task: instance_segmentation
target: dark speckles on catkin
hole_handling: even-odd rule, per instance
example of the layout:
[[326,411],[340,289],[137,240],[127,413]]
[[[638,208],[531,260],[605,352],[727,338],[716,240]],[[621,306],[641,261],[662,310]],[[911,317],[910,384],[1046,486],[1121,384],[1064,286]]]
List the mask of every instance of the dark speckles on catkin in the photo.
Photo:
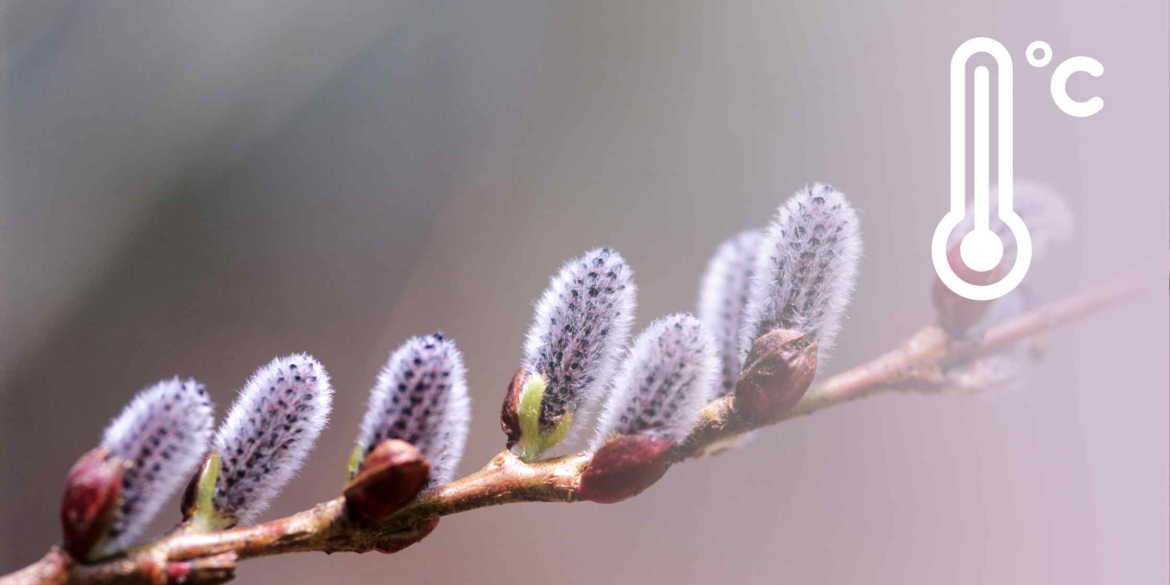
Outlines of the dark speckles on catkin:
[[221,456],[221,471],[213,497],[213,505],[219,510],[247,522],[254,518],[280,490],[300,465],[327,421],[331,408],[332,391],[327,373],[315,359],[302,353],[279,358],[262,368],[248,381],[216,437],[215,445]]
[[555,428],[565,414],[577,410],[587,397],[598,394],[612,372],[616,357],[627,337],[633,315],[635,288],[631,269],[617,252],[608,248],[601,248],[587,253],[580,259],[567,263],[553,279],[541,299],[525,346],[525,366],[528,371],[541,374],[548,380],[539,415],[541,428],[547,431]]
[[470,414],[462,357],[453,341],[444,339],[440,332],[429,335],[412,338],[394,351],[379,375],[371,394],[367,410],[357,442],[368,454],[381,442],[388,439],[402,440],[413,444],[431,464],[431,485],[451,480],[463,450]]
[[760,246],[745,312],[746,326],[741,330],[740,351],[741,359],[756,338],[774,329],[790,329],[803,332],[818,343],[818,358],[823,359],[831,348],[840,326],[840,320],[851,296],[861,251],[859,223],[856,212],[842,194],[828,185],[816,184],[799,191],[780,207]]
[[101,445],[112,455],[129,464],[123,472],[121,498],[104,550],[113,551],[132,543],[174,491],[192,474],[207,451],[214,421],[213,409],[205,388],[195,380],[174,378],[159,383],[139,393],[105,431]]
[[715,381],[719,367],[714,340],[698,320],[687,314],[675,314],[656,321],[637,337],[628,356],[622,365],[600,421],[599,432],[593,444],[597,447],[612,435],[649,434],[679,440],[688,434],[699,411],[715,393]]

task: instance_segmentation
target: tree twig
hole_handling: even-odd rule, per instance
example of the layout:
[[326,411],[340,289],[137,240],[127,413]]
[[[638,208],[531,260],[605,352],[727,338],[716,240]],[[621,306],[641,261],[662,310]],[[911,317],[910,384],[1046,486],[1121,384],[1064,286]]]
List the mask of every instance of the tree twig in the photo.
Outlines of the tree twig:
[[[100,585],[128,583],[221,583],[232,578],[236,559],[309,551],[342,552],[394,551],[416,542],[432,530],[440,517],[484,507],[521,502],[576,502],[582,474],[591,462],[589,452],[527,464],[505,450],[494,458],[482,470],[450,483],[424,491],[401,511],[376,525],[355,520],[347,513],[344,498],[333,499],[294,515],[261,524],[212,533],[196,533],[182,529],[119,557],[88,565],[77,563],[56,546],[37,563],[0,579],[0,585]],[[789,419],[817,412],[858,398],[893,390],[932,391],[942,386],[945,369],[965,363],[1078,318],[1144,288],[1148,279],[1126,276],[1000,323],[972,340],[953,340],[938,326],[926,326],[898,348],[871,361],[832,376],[813,386],[784,418]],[[702,455],[709,447],[757,428],[737,413],[733,394],[707,404],[692,435],[670,453],[672,463]]]

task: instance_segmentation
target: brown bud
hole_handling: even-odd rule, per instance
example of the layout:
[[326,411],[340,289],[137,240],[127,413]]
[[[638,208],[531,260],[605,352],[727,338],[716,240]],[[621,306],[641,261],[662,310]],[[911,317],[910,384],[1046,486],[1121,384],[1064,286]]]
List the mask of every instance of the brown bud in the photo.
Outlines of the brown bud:
[[186,486],[182,495],[180,503],[180,510],[184,520],[189,520],[195,512],[200,484],[213,455],[209,453],[205,458]]
[[395,439],[388,439],[378,444],[365,458],[354,477],[346,485],[343,492],[350,511],[372,521],[380,521],[398,511],[424,488],[429,478],[430,464],[411,443]]
[[606,442],[594,455],[588,467],[582,475],[579,493],[580,499],[601,503],[614,503],[636,496],[659,480],[669,468],[669,452],[674,443],[668,439],[642,434],[632,435],[620,435]]
[[503,402],[501,413],[501,427],[507,438],[506,448],[510,449],[519,441],[521,434],[518,412],[520,397],[527,375],[525,368],[521,366],[514,375],[509,384]]
[[747,420],[761,424],[777,421],[803,397],[815,377],[817,369],[817,344],[801,332],[787,329],[775,329],[755,340],[748,355],[735,391],[735,405],[738,412]]
[[404,531],[394,533],[376,545],[375,550],[385,554],[390,554],[398,552],[420,541],[430,534],[439,524],[439,518],[436,517],[425,520],[421,523],[411,528]]
[[64,538],[63,548],[77,559],[84,559],[106,534],[114,519],[120,501],[122,477],[124,467],[119,459],[110,455],[105,449],[99,447],[88,452],[75,463],[67,477],[61,503],[60,514]]
[[[962,297],[950,290],[937,276],[932,287],[932,300],[936,309],[938,323],[949,334],[956,337],[961,336],[981,320],[993,301],[977,301]],[[960,247],[957,243],[949,249],[947,255],[948,261],[955,274],[964,281],[976,286],[989,285],[1002,279],[1003,269],[1002,265],[985,272],[978,272],[966,266],[961,257]]]

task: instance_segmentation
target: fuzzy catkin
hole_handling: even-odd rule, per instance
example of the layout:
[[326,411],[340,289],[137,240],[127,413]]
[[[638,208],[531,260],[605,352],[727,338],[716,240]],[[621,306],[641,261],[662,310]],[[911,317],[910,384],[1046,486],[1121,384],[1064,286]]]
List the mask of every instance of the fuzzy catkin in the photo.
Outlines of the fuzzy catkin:
[[697,419],[700,410],[715,394],[715,384],[719,367],[714,340],[699,320],[688,314],[675,314],[656,321],[637,337],[619,372],[600,418],[597,432],[592,445],[595,450],[612,436],[644,433],[679,441],[688,436]]
[[126,548],[146,528],[162,506],[178,487],[187,481],[199,465],[209,447],[214,420],[213,407],[204,386],[192,379],[182,380],[176,378],[162,381],[140,392],[105,430],[101,444],[109,453],[128,464],[122,476],[121,499],[106,541],[97,552],[102,554]]
[[365,451],[363,457],[381,442],[388,439],[403,440],[415,446],[431,465],[430,486],[449,482],[453,477],[464,450],[470,421],[470,403],[466,382],[466,372],[462,357],[453,341],[444,339],[440,332],[412,338],[394,351],[380,373],[371,394],[357,443]]
[[632,271],[618,252],[601,247],[565,264],[553,278],[537,304],[534,319],[526,340],[524,366],[528,372],[541,374],[548,380],[539,417],[541,429],[554,429],[565,415],[596,401],[611,378],[616,361],[628,337],[634,314],[636,289]]
[[328,374],[317,360],[305,353],[275,359],[261,368],[248,380],[216,435],[214,446],[220,456],[221,468],[212,499],[215,509],[243,523],[250,523],[280,491],[300,467],[328,420],[333,394]]
[[[1027,226],[1033,243],[1033,266],[1044,259],[1050,249],[1070,240],[1075,232],[1075,223],[1067,201],[1058,193],[1039,184],[1025,181],[1015,182],[1013,208]],[[969,363],[951,368],[944,373],[947,391],[954,393],[983,393],[999,390],[1011,390],[1021,386],[1020,380],[1029,370],[1030,355],[1029,342],[1022,341]],[[979,322],[970,328],[968,335],[977,336],[991,327],[1020,315],[1032,308],[1033,302],[1026,283],[992,303]],[[1004,246],[1004,255],[1000,266],[1010,267],[1014,263],[1017,252],[1015,238],[998,217],[998,198],[993,190],[990,200],[991,229],[999,235]],[[970,213],[951,235],[949,246],[958,245],[964,235],[974,228],[973,218]]]
[[[1013,190],[1013,210],[1027,226],[1033,247],[1032,262],[1042,259],[1050,248],[1068,241],[1076,230],[1071,210],[1066,200],[1057,192],[1043,185],[1028,181],[1016,181]],[[1014,264],[1017,251],[1015,237],[998,216],[998,192],[994,188],[989,195],[990,229],[999,236],[1003,245],[1003,257],[999,265],[1009,267]],[[974,229],[974,213],[968,213],[951,234],[948,243],[948,248],[959,245],[963,237]]]
[[858,215],[843,194],[828,186],[818,183],[799,191],[780,207],[762,240],[745,312],[746,325],[742,332],[741,353],[746,353],[756,338],[774,329],[781,328],[803,332],[818,344],[818,361],[822,363],[832,348],[845,310],[851,298],[862,248]]
[[740,374],[742,356],[748,348],[740,346],[743,342],[742,330],[745,326],[745,306],[747,302],[751,280],[755,270],[755,263],[763,234],[758,230],[749,230],[741,233],[723,242],[709,262],[702,280],[697,316],[715,339],[720,367],[719,378],[716,388],[718,396],[726,395],[734,390]]

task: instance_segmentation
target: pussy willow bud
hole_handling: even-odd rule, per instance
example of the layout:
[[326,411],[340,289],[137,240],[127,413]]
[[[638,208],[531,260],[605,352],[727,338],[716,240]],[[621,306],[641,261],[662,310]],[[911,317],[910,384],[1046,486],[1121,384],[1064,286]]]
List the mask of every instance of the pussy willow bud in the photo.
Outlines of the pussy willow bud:
[[432,469],[426,458],[411,444],[398,439],[386,439],[370,450],[344,489],[347,507],[351,512],[375,522],[390,516],[414,498],[427,484]]
[[[203,512],[205,517],[194,521],[199,522],[206,519],[213,509],[212,500],[221,465],[218,452],[212,450],[204,459],[190,479],[181,497],[180,508],[184,521],[192,521],[198,512]],[[197,524],[196,528],[208,528],[210,527]]]
[[205,388],[196,381],[175,378],[162,381],[138,394],[104,432],[101,446],[111,460],[123,465],[117,510],[104,536],[91,552],[90,557],[102,556],[126,548],[147,526],[164,503],[195,469],[207,451],[213,423],[213,409]]
[[777,421],[803,397],[816,376],[818,344],[802,332],[782,329],[772,331],[756,340],[744,364],[744,370],[735,392],[735,406],[740,415],[751,421],[762,424]]
[[565,438],[571,429],[573,416],[580,408],[593,406],[610,380],[617,357],[627,339],[635,307],[635,288],[632,271],[616,251],[603,248],[588,252],[582,257],[564,265],[540,299],[525,345],[522,380],[513,379],[513,384],[520,388],[518,396],[511,393],[505,399],[502,423],[506,430],[513,429],[508,441],[517,455],[529,462]]
[[119,505],[124,464],[101,447],[92,450],[83,456],[74,464],[67,477],[61,503],[60,516],[63,532],[63,548],[76,558],[85,559],[93,548],[106,534],[112,524]]
[[611,439],[596,451],[588,467],[582,475],[578,496],[583,500],[604,503],[615,503],[637,495],[658,481],[666,473],[670,463],[670,449],[675,443],[668,438],[646,434],[620,435]]
[[[1073,216],[1065,199],[1054,191],[1035,183],[1020,181],[1014,185],[1013,209],[1028,227],[1033,249],[1032,258],[1033,265],[1042,260],[1051,248],[1070,239],[1074,231]],[[948,243],[948,260],[952,268],[961,279],[975,285],[987,285],[1001,280],[1015,263],[1017,252],[1015,236],[998,217],[998,193],[993,190],[990,195],[990,228],[999,236],[1003,246],[1003,256],[999,264],[990,271],[977,272],[967,267],[958,252],[963,237],[974,229],[974,217],[970,212],[951,234]],[[951,335],[957,337],[970,333],[976,325],[983,321],[994,301],[974,301],[958,296],[935,277],[932,289],[932,300],[936,309],[938,324]]]
[[[1032,244],[1032,262],[1042,259],[1052,247],[1068,241],[1073,236],[1075,224],[1071,210],[1063,196],[1043,185],[1028,181],[1018,181],[1014,183],[1012,209],[1027,226]],[[989,194],[989,228],[1000,237],[1003,248],[1003,256],[999,266],[1009,268],[1014,264],[1017,252],[1015,237],[998,216],[998,190],[994,189]],[[967,213],[948,238],[948,249],[959,245],[964,236],[974,229],[974,213]]]
[[828,185],[815,184],[798,192],[779,208],[777,215],[767,230],[760,250],[745,312],[747,325],[743,330],[741,350],[747,350],[757,338],[774,329],[788,329],[803,332],[819,345],[820,359],[824,360],[833,345],[855,284],[857,268],[862,248],[858,215],[843,195]]
[[452,480],[463,452],[470,422],[470,403],[466,383],[466,372],[461,355],[453,341],[444,339],[440,332],[426,336],[413,338],[394,351],[379,375],[370,397],[349,469],[349,477],[353,477],[368,454],[386,439],[397,439],[413,445],[430,464],[430,483],[436,485]]
[[678,442],[689,434],[701,409],[714,395],[718,366],[714,341],[700,322],[690,314],[676,314],[657,320],[637,337],[615,380],[613,389],[605,404],[593,443],[593,448],[598,448],[610,438],[617,435],[646,434]]
[[709,262],[701,286],[697,316],[714,338],[717,345],[720,368],[717,395],[721,396],[732,392],[739,377],[742,357],[747,348],[741,348],[742,330],[746,327],[744,310],[748,297],[749,287],[755,268],[755,262],[763,235],[758,229],[742,233],[722,243]]
[[301,465],[327,422],[330,413],[333,393],[328,374],[318,361],[305,353],[275,359],[261,368],[248,380],[215,437],[214,444],[220,463],[211,499],[212,509],[196,511],[197,524],[205,528],[219,528],[251,522],[281,490]]
[[519,441],[521,434],[519,411],[520,405],[520,399],[529,376],[525,367],[521,366],[513,376],[506,390],[501,410],[501,427],[507,438],[506,447],[511,450]]

